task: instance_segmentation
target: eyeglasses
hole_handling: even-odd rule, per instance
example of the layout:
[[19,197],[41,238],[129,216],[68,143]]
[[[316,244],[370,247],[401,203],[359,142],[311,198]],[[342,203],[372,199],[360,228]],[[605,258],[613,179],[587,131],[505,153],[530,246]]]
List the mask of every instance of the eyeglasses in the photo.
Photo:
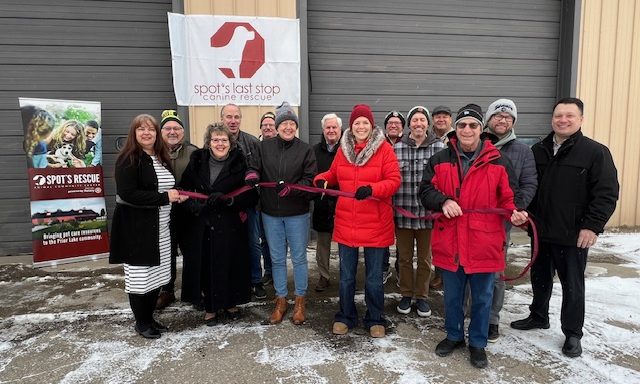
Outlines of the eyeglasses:
[[169,132],[171,131],[175,131],[177,132],[183,130],[183,127],[163,127],[162,130],[165,131]]
[[460,122],[456,124],[456,128],[459,129],[463,129],[468,126],[471,129],[476,129],[481,125],[475,122],[468,123]]
[[402,125],[402,122],[394,122],[391,121],[387,122],[387,125],[400,125],[398,126]]
[[224,144],[229,143],[229,139],[225,138],[212,138],[210,141],[215,144],[219,144],[217,143]]
[[504,121],[509,122],[513,121],[513,117],[510,115],[501,115],[497,114],[492,117],[497,121],[506,120]]
[[261,127],[264,128],[269,128],[267,127],[275,128],[275,124],[262,124]]

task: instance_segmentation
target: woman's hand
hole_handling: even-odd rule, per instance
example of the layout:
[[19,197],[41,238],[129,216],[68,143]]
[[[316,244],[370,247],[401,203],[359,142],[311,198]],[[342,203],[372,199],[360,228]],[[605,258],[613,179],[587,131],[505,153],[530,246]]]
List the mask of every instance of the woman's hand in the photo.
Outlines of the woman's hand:
[[185,200],[181,200],[181,197],[178,190],[174,189],[171,189],[167,191],[170,203],[171,202],[178,202],[178,203],[183,201]]

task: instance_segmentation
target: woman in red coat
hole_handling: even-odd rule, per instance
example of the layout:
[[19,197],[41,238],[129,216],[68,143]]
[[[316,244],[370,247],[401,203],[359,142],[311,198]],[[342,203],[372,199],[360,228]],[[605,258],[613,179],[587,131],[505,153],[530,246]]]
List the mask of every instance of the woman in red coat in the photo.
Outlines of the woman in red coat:
[[[383,130],[375,126],[372,111],[368,105],[360,104],[353,107],[350,119],[350,129],[346,130],[341,140],[340,148],[329,170],[316,176],[313,183],[318,186],[338,186],[341,191],[356,193],[354,198],[339,197],[336,205],[333,240],[339,243],[340,271],[339,291],[340,295],[340,308],[335,317],[333,328],[333,334],[345,334],[359,322],[354,300],[359,246],[364,248],[366,273],[365,294],[365,302],[368,308],[363,320],[364,327],[369,329],[372,337],[383,337],[385,333],[385,320],[383,316],[384,294],[382,278],[382,265],[386,248],[394,243],[394,225],[391,198],[400,186],[400,175],[398,163],[392,147],[386,142]],[[366,199],[371,196],[377,199]]]

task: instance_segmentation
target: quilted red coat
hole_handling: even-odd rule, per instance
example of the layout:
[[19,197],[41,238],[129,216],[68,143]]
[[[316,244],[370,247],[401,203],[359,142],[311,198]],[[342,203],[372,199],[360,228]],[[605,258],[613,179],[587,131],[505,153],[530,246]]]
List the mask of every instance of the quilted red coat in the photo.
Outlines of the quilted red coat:
[[333,237],[334,241],[352,247],[387,247],[394,244],[394,224],[393,211],[391,207],[391,198],[400,186],[401,179],[398,162],[392,147],[385,141],[385,137],[381,129],[376,127],[365,147],[359,153],[355,154],[354,137],[348,129],[341,140],[341,146],[329,170],[316,176],[314,180],[326,180],[329,186],[338,186],[340,191],[354,192],[361,186],[372,186],[372,196],[385,202],[376,201],[371,199],[357,200],[353,198],[339,197],[336,206]]
[[[463,210],[479,208],[505,208],[511,210],[515,209],[514,195],[509,176],[512,172],[508,163],[489,139],[483,140],[483,147],[478,157],[474,160],[465,176],[461,179],[461,164],[456,146],[457,138],[452,135],[448,148],[431,157],[428,165],[424,172],[420,188],[420,198],[426,209],[441,212],[443,203],[448,199],[454,199]],[[504,271],[505,259],[503,251],[505,236],[504,220],[509,217],[495,214],[467,213],[452,219],[442,216],[435,221],[432,234],[432,247],[433,265],[454,272],[462,265],[466,274]]]

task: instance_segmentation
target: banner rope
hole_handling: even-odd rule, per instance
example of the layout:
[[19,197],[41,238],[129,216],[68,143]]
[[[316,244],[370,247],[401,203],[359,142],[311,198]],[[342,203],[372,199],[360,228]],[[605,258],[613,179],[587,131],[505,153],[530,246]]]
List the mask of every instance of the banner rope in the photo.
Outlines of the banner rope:
[[[529,214],[527,222],[518,227],[526,231],[527,224],[531,226],[532,240],[532,244],[531,257],[529,261],[521,271],[515,277],[508,277],[503,274],[499,277],[506,282],[513,281],[521,278],[528,272],[538,256],[538,240],[537,227]],[[311,193],[318,193],[329,196],[355,198],[355,193],[331,189],[326,189],[296,184],[285,183],[282,190],[279,195],[283,197],[287,195],[291,190],[296,190]],[[374,200],[389,205],[403,216],[413,219],[426,220],[435,220],[444,214],[438,212],[423,216],[417,216],[408,210],[392,205],[373,196],[369,196],[367,199]],[[511,215],[511,210],[502,208],[481,208],[477,209],[469,209],[463,210],[463,213],[495,214],[500,216],[507,217]],[[220,197],[227,199],[233,198],[255,187],[245,185]],[[187,196],[191,198],[202,200],[207,200],[209,196],[201,193],[181,190],[179,190],[180,195]],[[275,188],[278,183],[274,182],[261,182],[256,185],[262,188]]]

